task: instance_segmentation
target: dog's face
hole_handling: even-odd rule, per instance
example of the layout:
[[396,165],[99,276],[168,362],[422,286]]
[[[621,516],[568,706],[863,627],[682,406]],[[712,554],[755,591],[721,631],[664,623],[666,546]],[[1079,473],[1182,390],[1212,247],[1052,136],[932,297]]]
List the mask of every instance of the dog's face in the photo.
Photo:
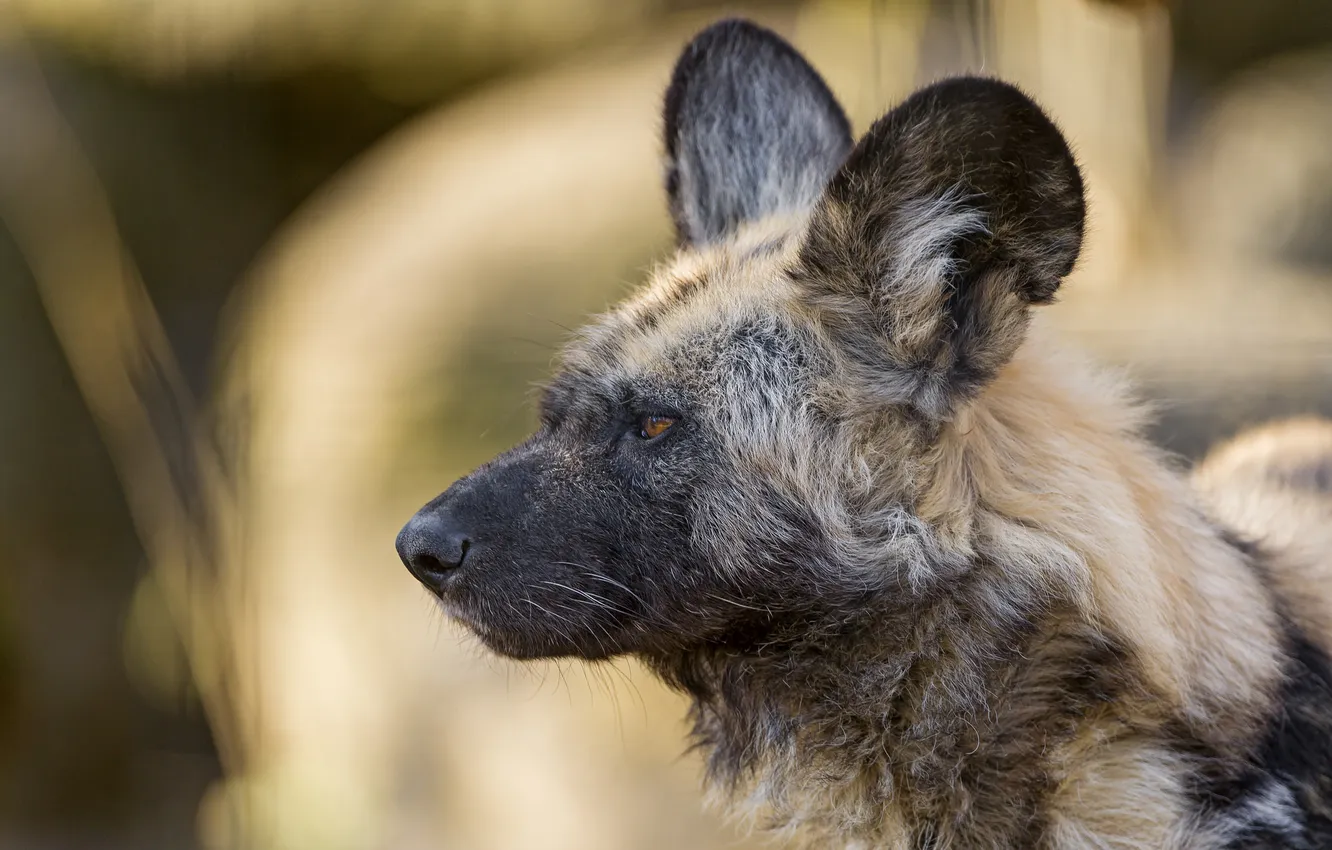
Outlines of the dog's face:
[[889,113],[854,146],[846,118],[820,78],[790,46],[768,31],[734,20],[710,27],[685,48],[666,96],[667,190],[681,246],[678,255],[634,299],[585,328],[569,346],[541,401],[541,428],[530,439],[467,476],[421,510],[401,531],[397,548],[412,572],[492,649],[514,657],[658,655],[710,644],[756,651],[775,642],[845,627],[868,595],[903,597],[965,569],[914,511],[939,428],[1005,364],[1022,340],[1029,305],[1049,301],[1077,256],[1083,224],[1082,187],[1076,166],[1059,132],[1030,100],[1006,84],[980,79],[948,80],[923,90]]

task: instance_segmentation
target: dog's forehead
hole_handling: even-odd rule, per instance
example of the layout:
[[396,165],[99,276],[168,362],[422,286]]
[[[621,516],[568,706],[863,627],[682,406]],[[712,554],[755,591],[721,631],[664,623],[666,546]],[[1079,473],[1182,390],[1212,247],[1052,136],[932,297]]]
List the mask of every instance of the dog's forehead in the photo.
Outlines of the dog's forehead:
[[652,273],[647,283],[615,309],[588,324],[565,352],[564,364],[581,372],[632,377],[687,370],[721,353],[736,337],[737,332],[760,325],[769,327],[799,323],[803,310],[790,270],[796,261],[798,242],[791,227],[773,223],[766,227],[749,229],[723,244],[683,250]]

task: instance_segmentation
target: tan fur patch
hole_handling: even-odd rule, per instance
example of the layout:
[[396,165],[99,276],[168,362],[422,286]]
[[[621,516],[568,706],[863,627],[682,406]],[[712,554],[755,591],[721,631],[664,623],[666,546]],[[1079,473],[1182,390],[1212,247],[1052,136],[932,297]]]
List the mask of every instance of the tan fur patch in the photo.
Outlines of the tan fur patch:
[[1184,799],[1182,780],[1188,769],[1179,756],[1140,740],[1128,740],[1106,745],[1099,737],[1095,727],[1055,756],[1055,763],[1065,762],[1049,808],[1050,823],[1049,846],[1061,850],[1178,850],[1188,846],[1186,840],[1192,814]]
[[962,535],[969,504],[1021,524],[1008,540],[995,540],[996,547],[1012,547],[1023,537],[1022,526],[1042,532],[1045,551],[1021,543],[1026,552],[1016,563],[1055,564],[1080,573],[1061,576],[1071,586],[1084,589],[1085,614],[1128,640],[1152,685],[1190,715],[1240,729],[1264,709],[1279,670],[1275,613],[1262,603],[1266,592],[1241,556],[1218,537],[1187,486],[1157,452],[1136,436],[1141,414],[1117,385],[1050,345],[1035,323],[1031,338],[964,417],[945,430],[938,447],[937,476],[919,505],[924,518]]
[[1206,498],[1218,518],[1273,553],[1272,580],[1304,627],[1317,637],[1325,648],[1332,649],[1332,493],[1314,487],[1298,486],[1300,477],[1317,469],[1332,470],[1332,423],[1322,419],[1302,418],[1259,427],[1214,450],[1194,472],[1193,481]]

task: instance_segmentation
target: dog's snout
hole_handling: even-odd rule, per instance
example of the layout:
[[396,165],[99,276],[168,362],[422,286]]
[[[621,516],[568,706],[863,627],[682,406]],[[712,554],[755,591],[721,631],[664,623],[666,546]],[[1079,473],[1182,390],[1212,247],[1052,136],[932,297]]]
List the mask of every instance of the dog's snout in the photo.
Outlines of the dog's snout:
[[440,593],[449,581],[463,565],[472,546],[472,540],[451,515],[426,508],[415,515],[401,530],[396,541],[396,548],[403,562],[414,577],[433,592]]

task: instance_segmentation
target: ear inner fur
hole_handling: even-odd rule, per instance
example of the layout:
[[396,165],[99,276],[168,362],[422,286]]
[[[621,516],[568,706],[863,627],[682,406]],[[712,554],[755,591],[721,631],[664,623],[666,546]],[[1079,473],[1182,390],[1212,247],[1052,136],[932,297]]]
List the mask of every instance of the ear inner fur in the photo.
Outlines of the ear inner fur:
[[1026,332],[1027,306],[1051,301],[1063,277],[1071,271],[1080,249],[1085,213],[1081,176],[1062,135],[1038,107],[1015,87],[987,78],[958,78],[937,83],[919,92],[875,123],[834,177],[814,211],[801,257],[800,272],[812,299],[870,377],[876,375],[885,402],[909,401],[931,416],[946,416],[956,401],[970,397],[1010,358]]
[[730,20],[713,25],[692,40],[677,63],[665,97],[664,132],[667,162],[666,189],[680,244],[702,245],[732,236],[741,225],[776,214],[803,210],[813,203],[825,183],[851,147],[849,122],[823,80],[793,48],[773,33],[743,20]]

